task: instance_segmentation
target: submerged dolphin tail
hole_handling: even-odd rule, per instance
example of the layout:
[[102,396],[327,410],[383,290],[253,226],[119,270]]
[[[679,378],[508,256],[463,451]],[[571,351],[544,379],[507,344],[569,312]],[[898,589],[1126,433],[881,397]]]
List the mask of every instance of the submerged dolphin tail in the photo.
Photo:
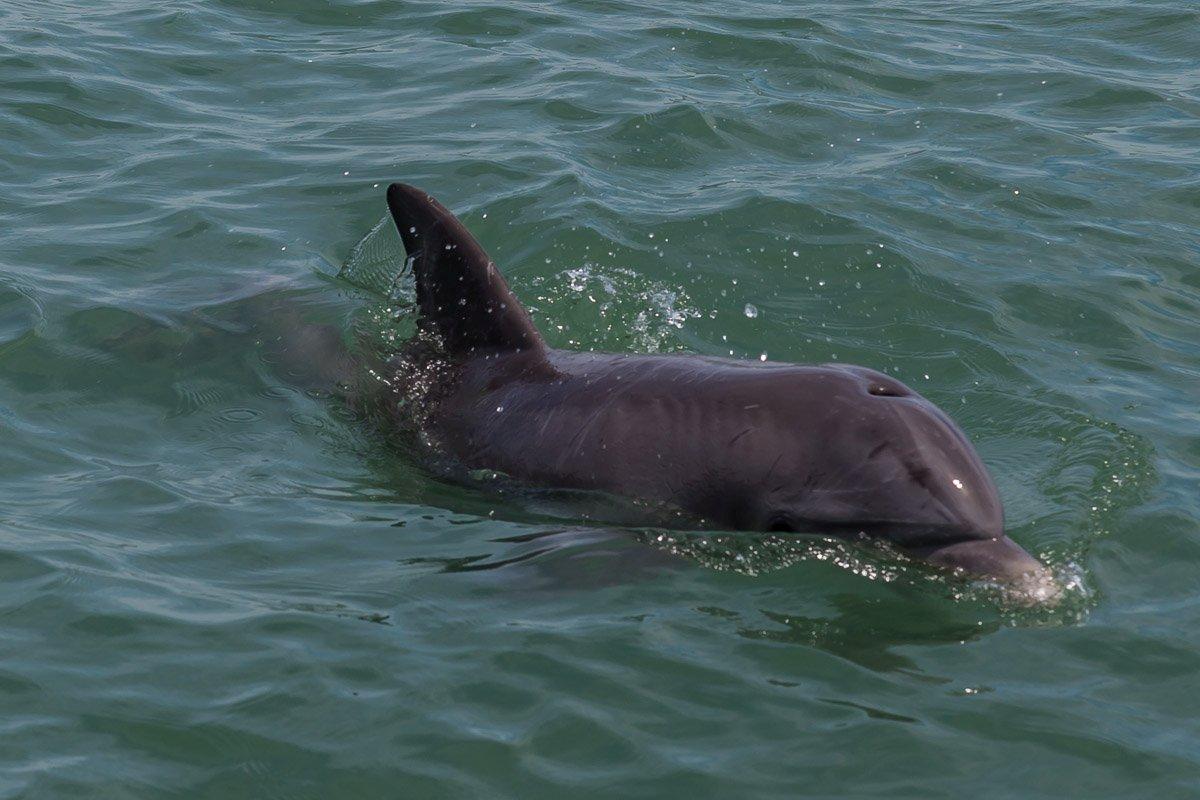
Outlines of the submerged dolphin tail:
[[453,214],[421,189],[395,182],[387,190],[388,206],[412,263],[415,277],[420,327],[438,335],[449,352],[456,355],[482,350],[544,350],[544,344],[529,315],[512,294],[503,278],[484,250]]

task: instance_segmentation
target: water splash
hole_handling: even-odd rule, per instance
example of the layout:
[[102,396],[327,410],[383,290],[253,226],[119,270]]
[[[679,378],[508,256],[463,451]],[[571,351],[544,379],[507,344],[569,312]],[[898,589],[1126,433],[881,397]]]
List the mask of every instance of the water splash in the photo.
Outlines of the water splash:
[[336,276],[345,283],[372,294],[387,297],[393,294],[402,275],[411,275],[411,263],[401,270],[400,265],[405,264],[403,244],[389,216],[384,216],[353,246],[349,255]]
[[882,548],[863,548],[844,540],[814,537],[766,535],[741,532],[704,533],[660,530],[644,533],[640,538],[645,543],[693,561],[709,569],[733,572],[755,577],[787,568],[805,561],[831,562],[848,571],[871,580],[890,582],[897,580],[903,573],[903,566],[892,561]]
[[532,284],[537,294],[526,305],[542,324],[542,329],[551,335],[556,331],[566,335],[565,346],[575,349],[628,350],[651,353],[683,350],[683,345],[675,338],[687,321],[702,316],[686,291],[662,282],[649,279],[632,269],[587,263],[552,275],[533,278]]

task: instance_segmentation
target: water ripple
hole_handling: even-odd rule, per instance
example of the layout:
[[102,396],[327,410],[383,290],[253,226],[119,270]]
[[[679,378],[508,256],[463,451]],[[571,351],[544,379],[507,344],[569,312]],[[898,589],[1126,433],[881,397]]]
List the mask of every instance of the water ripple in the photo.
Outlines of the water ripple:
[[[0,578],[0,609],[11,646],[0,662],[8,738],[0,793],[33,796],[244,796],[408,793],[419,796],[957,796],[994,793],[996,773],[1021,797],[1190,796],[1197,768],[1188,678],[1200,664],[1196,583],[1200,302],[1198,10],[1184,2],[843,3],[798,8],[757,0],[725,8],[619,0],[452,4],[259,0],[161,6],[16,0],[0,7],[0,126]],[[392,179],[423,185],[463,216],[556,346],[864,363],[890,372],[949,410],[975,441],[1001,487],[1012,537],[1050,562],[1068,591],[1058,607],[1027,608],[989,587],[947,580],[892,553],[838,543],[667,532],[604,500],[518,492],[496,480],[449,484],[367,414],[317,385],[323,350],[288,351],[295,323],[375,335],[384,349],[411,332],[411,290],[381,196]]]

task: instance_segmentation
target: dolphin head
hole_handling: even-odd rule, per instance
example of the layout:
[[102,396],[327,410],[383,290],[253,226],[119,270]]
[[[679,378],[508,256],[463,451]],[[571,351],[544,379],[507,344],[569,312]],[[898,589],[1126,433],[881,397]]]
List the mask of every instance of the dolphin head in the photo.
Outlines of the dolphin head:
[[782,479],[770,487],[763,523],[766,529],[864,534],[888,540],[914,556],[964,572],[1010,580],[1032,573],[1045,574],[1045,567],[1004,534],[1004,514],[996,486],[969,440],[947,415],[930,402],[891,377],[861,367],[831,366],[824,368],[820,407],[801,402],[799,412],[806,416],[802,428],[811,432],[801,446],[821,456],[790,459]]

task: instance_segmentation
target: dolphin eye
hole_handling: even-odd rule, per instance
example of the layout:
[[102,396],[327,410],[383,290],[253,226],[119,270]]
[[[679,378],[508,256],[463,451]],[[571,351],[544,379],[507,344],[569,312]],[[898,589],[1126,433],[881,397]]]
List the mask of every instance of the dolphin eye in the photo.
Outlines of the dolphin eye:
[[768,532],[784,532],[788,533],[795,532],[795,530],[788,520],[780,516],[772,518],[768,526]]

